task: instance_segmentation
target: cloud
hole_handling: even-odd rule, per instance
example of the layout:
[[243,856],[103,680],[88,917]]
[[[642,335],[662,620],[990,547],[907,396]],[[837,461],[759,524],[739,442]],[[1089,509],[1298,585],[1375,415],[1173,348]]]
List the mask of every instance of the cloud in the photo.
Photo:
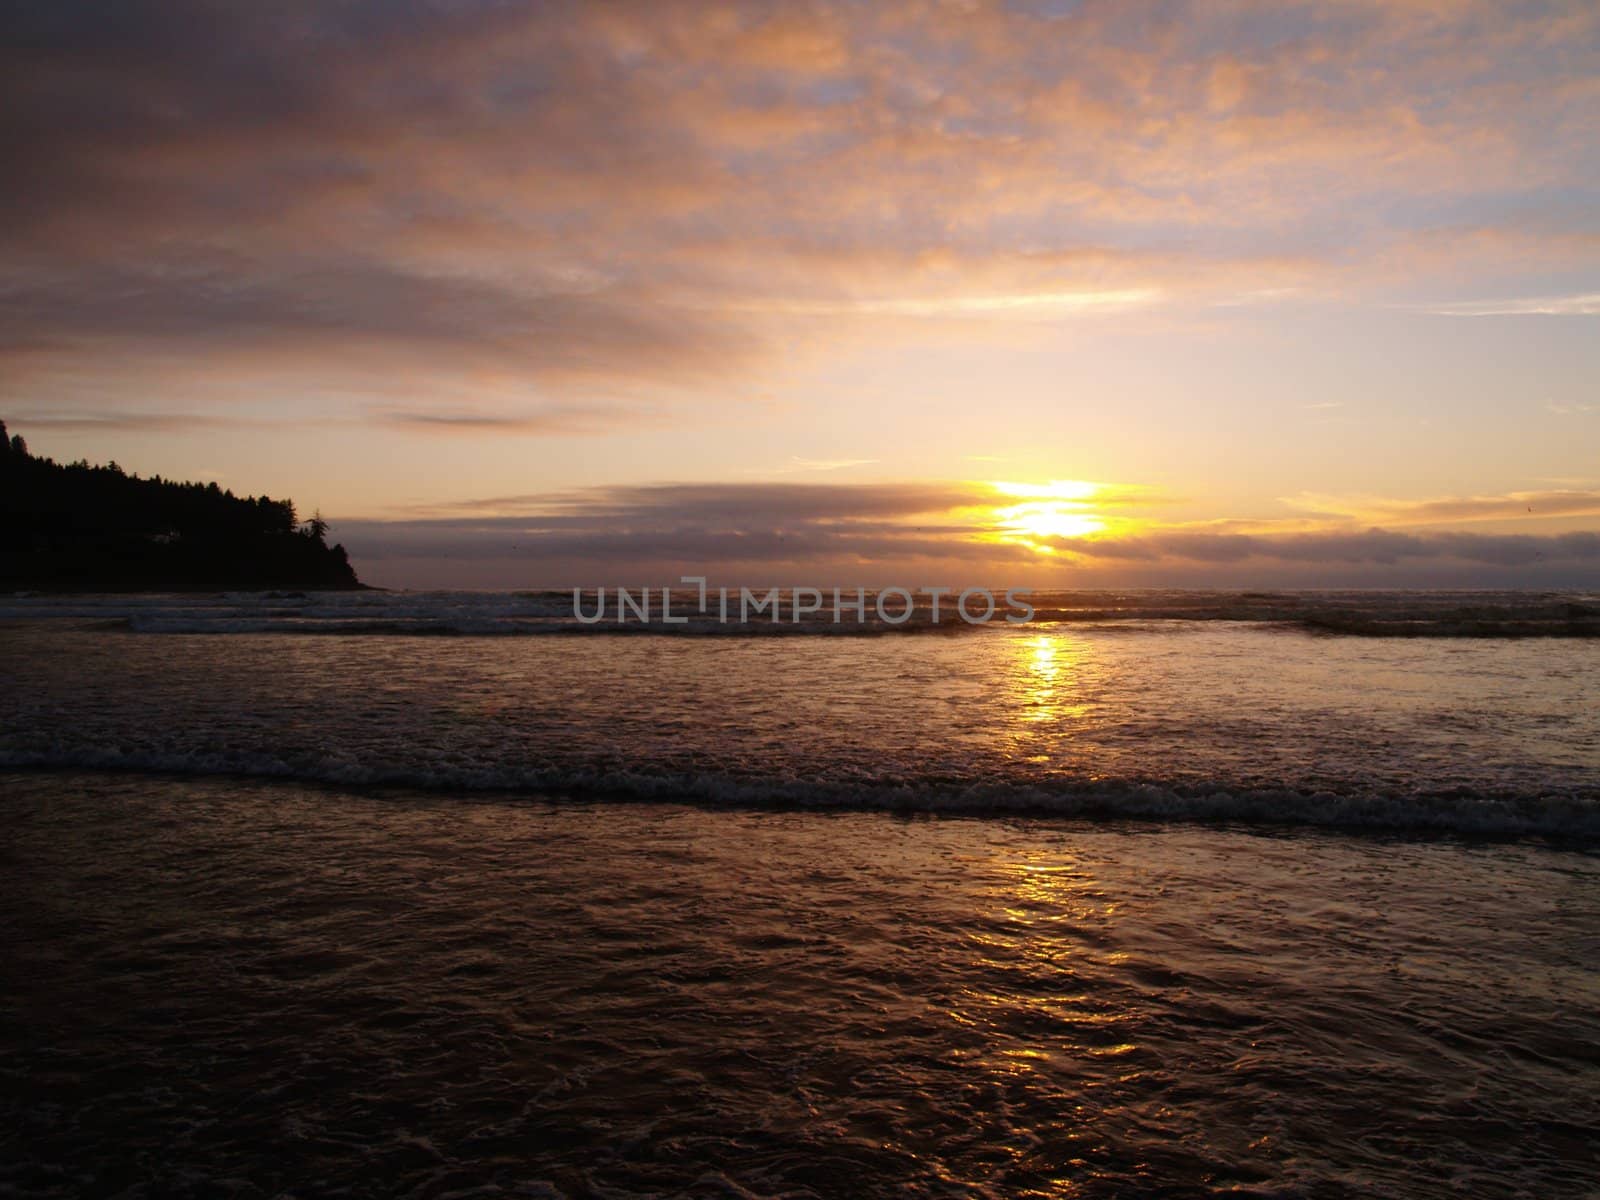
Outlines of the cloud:
[[1600,533],[1585,532],[1553,535],[1491,535],[1456,532],[1416,534],[1373,528],[1357,532],[1322,532],[1279,536],[1225,535],[1180,532],[1099,540],[1090,539],[1056,540],[1057,548],[1092,558],[1188,561],[1232,565],[1254,560],[1315,566],[1372,564],[1392,566],[1409,562],[1442,560],[1497,567],[1600,562]]
[[325,357],[332,373],[376,374],[417,363],[434,372],[445,368],[514,371],[529,380],[553,383],[707,378],[749,354],[753,343],[733,326],[662,309],[641,295],[551,291],[537,281],[425,276],[335,250],[318,263],[234,264],[231,270],[201,255],[161,252],[139,262],[80,268],[66,275],[12,270],[0,333],[0,362],[9,346],[13,362],[136,353],[143,348],[187,346],[200,363],[279,356],[294,362]]
[[978,483],[761,483],[664,483],[599,487],[468,500],[430,508],[430,515],[439,520],[473,520],[485,515],[543,523],[562,522],[594,530],[610,526],[670,525],[721,523],[734,528],[787,523],[854,522],[935,514],[985,505],[995,498],[993,489]]
[[1546,315],[1551,316],[1579,316],[1600,315],[1600,292],[1573,295],[1502,300],[1468,301],[1430,306],[1426,310],[1436,315],[1473,317]]
[[1600,489],[1572,488],[1557,490],[1527,491],[1499,495],[1403,500],[1304,493],[1284,500],[1293,506],[1320,515],[1409,526],[1521,518],[1531,515],[1542,518],[1600,515]]
[[502,561],[576,581],[595,571],[630,572],[637,576],[701,570],[748,578],[767,570],[803,567],[828,577],[885,577],[907,569],[954,571],[969,577],[1000,571],[1019,581],[1147,567],[1210,568],[1226,573],[1262,566],[1292,571],[1309,587],[1337,568],[1381,568],[1398,584],[1420,568],[1473,569],[1484,584],[1511,582],[1505,572],[1527,568],[1567,568],[1593,574],[1600,566],[1600,534],[1496,535],[1456,531],[1412,532],[1381,528],[1241,533],[1224,528],[1122,527],[1101,537],[1031,537],[1026,544],[1009,535],[995,507],[1008,497],[986,484],[681,483],[592,489],[479,499],[436,508],[402,520],[341,522],[339,533],[360,561],[436,559],[443,562]]
[[[112,393],[139,370],[173,390],[328,373],[349,411],[387,413],[399,377],[471,416],[497,377],[529,379],[541,403],[611,403],[623,392],[717,397],[838,344],[865,320],[883,337],[932,321],[983,327],[1119,320],[1155,306],[1280,303],[1448,283],[1454,292],[1545,296],[1522,275],[1600,267],[1593,128],[1600,15],[1592,5],[1378,2],[1246,6],[1081,4],[1059,12],[1024,4],[569,3],[333,4],[296,0],[240,8],[186,0],[5,5],[0,30],[0,374],[49,403],[91,386]],[[1441,299],[1431,312],[1593,313],[1595,296],[1499,301]],[[467,420],[440,426],[489,433],[504,426]]]
[[23,411],[15,414],[11,422],[14,428],[32,430],[108,431],[146,433],[163,433],[226,430],[260,427],[268,423],[238,417],[203,413],[179,413],[103,411],[51,412]]
[[942,317],[981,314],[1055,315],[1119,311],[1157,303],[1163,294],[1155,288],[1129,289],[1041,292],[1015,291],[1011,293],[914,297],[863,297],[851,299],[794,299],[772,298],[730,305],[732,310],[802,316],[876,315]]
[[568,405],[521,413],[490,413],[459,410],[432,412],[409,410],[386,410],[372,414],[376,420],[395,427],[426,432],[492,433],[499,435],[529,435],[550,436],[596,434],[653,423],[657,419],[654,414],[618,407]]
[[155,412],[132,410],[17,411],[9,420],[19,430],[138,433],[180,433],[276,430],[297,433],[309,428],[367,428],[374,423],[427,433],[450,432],[540,436],[556,436],[600,434],[619,428],[634,429],[660,420],[657,414],[646,410],[616,406],[571,405],[528,411],[497,413],[459,409],[435,412],[373,409],[360,416],[268,419],[206,412]]
[[812,459],[792,455],[787,466],[778,469],[778,473],[822,471],[837,471],[875,464],[880,460],[874,459],[849,458],[839,459]]

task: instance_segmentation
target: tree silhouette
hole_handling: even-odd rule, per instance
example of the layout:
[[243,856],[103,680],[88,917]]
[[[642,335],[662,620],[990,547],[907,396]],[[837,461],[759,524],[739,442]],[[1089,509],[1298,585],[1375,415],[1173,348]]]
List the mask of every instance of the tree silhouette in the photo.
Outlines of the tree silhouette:
[[326,545],[327,523],[318,511],[302,532],[292,502],[265,497],[238,497],[214,483],[181,483],[127,473],[114,462],[98,467],[82,461],[68,465],[31,455],[19,434],[0,457],[0,586],[96,590],[313,587],[341,588],[360,587],[343,547]]

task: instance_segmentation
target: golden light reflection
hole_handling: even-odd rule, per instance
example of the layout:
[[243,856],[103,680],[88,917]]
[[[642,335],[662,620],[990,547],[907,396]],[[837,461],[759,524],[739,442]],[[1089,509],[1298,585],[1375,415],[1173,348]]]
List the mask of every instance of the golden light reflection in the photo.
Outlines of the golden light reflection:
[[1056,725],[1085,715],[1088,707],[1077,698],[1075,673],[1082,656],[1082,648],[1076,643],[1063,637],[1042,634],[1022,642],[1018,652],[1021,659],[1013,686],[1014,700],[1012,710],[1025,725]]
[[[1032,1086],[1032,1080],[1071,1076],[1115,1081],[1148,1068],[1148,1050],[1139,1034],[1138,1018],[1106,986],[1118,979],[1123,956],[1112,933],[1121,916],[1121,896],[1097,871],[1094,859],[1071,836],[1041,834],[1022,843],[1008,842],[984,867],[984,895],[965,938],[974,976],[943,1011],[951,1022],[982,1035],[988,1044],[974,1053],[969,1066],[1000,1086]],[[1008,749],[1018,762],[1040,763],[1039,778],[1083,770],[1084,744],[1093,740],[1094,701],[1104,668],[1091,640],[1063,628],[1050,632],[1018,631],[994,642],[1003,662]]]
[[964,1026],[986,1033],[992,1044],[974,1057],[973,1065],[996,1080],[1089,1071],[1103,1078],[1126,1071],[1125,1060],[1137,1059],[1140,1049],[1129,1010],[1105,994],[1104,983],[1110,978],[1107,945],[1119,908],[1117,896],[1096,877],[1091,862],[1068,844],[1058,842],[1020,849],[1014,846],[991,862],[990,908],[970,940],[979,981],[960,994],[949,1015]]

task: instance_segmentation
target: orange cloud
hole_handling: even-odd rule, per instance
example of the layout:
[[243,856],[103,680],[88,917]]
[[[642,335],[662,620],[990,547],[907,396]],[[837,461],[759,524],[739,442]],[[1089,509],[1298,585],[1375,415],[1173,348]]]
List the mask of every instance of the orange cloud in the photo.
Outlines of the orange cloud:
[[[1600,268],[1592,121],[1600,85],[1589,64],[1600,39],[1600,11],[1589,5],[1377,2],[1148,9],[1086,1],[1059,18],[1022,4],[476,6],[325,6],[294,0],[222,16],[129,0],[112,22],[102,7],[68,0],[49,17],[9,12],[0,129],[11,185],[0,199],[6,267],[0,372],[58,398],[97,371],[105,388],[139,354],[181,387],[271,349],[284,363],[329,364],[344,394],[386,394],[392,365],[426,346],[432,387],[471,406],[474,380],[519,372],[568,401],[613,388],[671,388],[780,369],[795,353],[794,321],[812,323],[801,350],[825,352],[866,316],[891,331],[920,322],[1047,323],[1159,306],[1430,294],[1441,312],[1589,313],[1588,290],[1518,286],[1517,272]],[[1556,298],[1544,307],[1494,308],[1504,296]]]

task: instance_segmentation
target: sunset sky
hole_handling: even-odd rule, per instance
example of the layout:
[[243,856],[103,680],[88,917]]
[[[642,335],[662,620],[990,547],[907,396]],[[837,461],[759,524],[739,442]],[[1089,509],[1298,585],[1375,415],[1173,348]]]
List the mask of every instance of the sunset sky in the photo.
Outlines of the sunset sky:
[[732,582],[1278,585],[1600,586],[1600,4],[1412,0],[1304,4],[1049,2],[675,4],[122,0],[8,4],[0,17],[0,417],[37,452],[267,493],[322,511],[369,583],[417,586],[560,586],[669,581],[690,570]]

